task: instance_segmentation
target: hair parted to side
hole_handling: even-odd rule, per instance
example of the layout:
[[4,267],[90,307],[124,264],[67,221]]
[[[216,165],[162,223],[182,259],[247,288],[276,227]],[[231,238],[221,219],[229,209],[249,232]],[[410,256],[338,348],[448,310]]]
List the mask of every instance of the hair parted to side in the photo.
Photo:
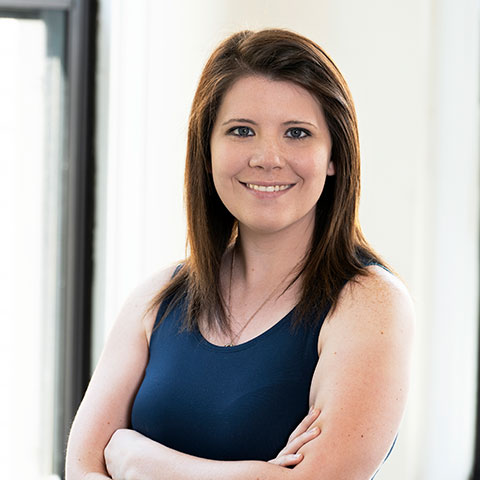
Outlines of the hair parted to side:
[[219,283],[221,259],[236,233],[236,220],[225,207],[216,192],[211,172],[210,138],[218,110],[226,92],[239,78],[251,75],[265,76],[272,80],[290,81],[310,92],[321,103],[332,141],[331,158],[335,168],[335,175],[328,176],[316,209],[316,217],[311,246],[297,279],[301,276],[303,294],[295,310],[294,323],[298,324],[312,316],[312,312],[320,313],[331,304],[332,310],[336,307],[338,296],[345,282],[359,275],[366,275],[365,260],[385,264],[364,239],[358,220],[358,209],[360,190],[360,159],[357,123],[354,105],[348,86],[334,63],[322,49],[311,40],[293,32],[281,29],[267,29],[256,32],[241,31],[224,40],[214,51],[205,65],[193,102],[189,122],[185,178],[185,198],[187,214],[187,231],[190,253],[183,266],[151,303],[150,310],[157,309],[164,299],[170,299],[163,317],[179,302],[185,299],[186,311],[184,328],[192,329],[197,326],[201,313],[208,327],[218,328],[225,333],[230,333]]

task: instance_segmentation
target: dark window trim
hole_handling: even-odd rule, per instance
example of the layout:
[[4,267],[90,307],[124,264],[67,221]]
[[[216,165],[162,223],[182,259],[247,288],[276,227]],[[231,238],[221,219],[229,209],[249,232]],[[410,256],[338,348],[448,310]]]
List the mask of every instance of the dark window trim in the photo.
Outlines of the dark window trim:
[[64,308],[65,322],[62,374],[63,394],[58,400],[63,412],[57,430],[57,444],[55,450],[54,466],[57,474],[64,478],[65,449],[72,421],[86,389],[90,376],[91,327],[92,317],[93,241],[94,201],[94,133],[95,101],[94,90],[95,82],[97,1],[93,0],[78,0],[72,3],[68,12],[67,71],[69,94],[68,98],[69,130],[67,153],[69,160],[69,167],[67,186],[67,209],[68,213],[65,224],[66,231]]
[[94,195],[95,165],[94,161],[95,77],[97,18],[98,6],[96,0],[0,0],[1,16],[10,16],[20,18],[34,18],[40,11],[55,10],[66,13],[65,69],[67,89],[65,101],[67,122],[64,165],[66,169],[65,184],[65,205],[62,213],[63,219],[63,256],[59,305],[60,315],[56,335],[55,423],[54,428],[53,473],[63,479],[65,475],[65,451],[71,424],[88,384],[90,376],[90,363],[92,308]]

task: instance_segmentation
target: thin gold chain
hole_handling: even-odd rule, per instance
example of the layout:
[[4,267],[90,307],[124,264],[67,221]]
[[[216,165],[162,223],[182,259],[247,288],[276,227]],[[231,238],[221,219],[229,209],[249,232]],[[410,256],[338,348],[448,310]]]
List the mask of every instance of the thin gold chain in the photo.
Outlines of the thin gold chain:
[[[230,347],[234,346],[236,341],[251,321],[256,315],[267,303],[273,297],[275,293],[278,289],[293,272],[297,268],[300,263],[300,260],[287,274],[265,299],[261,304],[255,311],[248,319],[242,328],[234,336],[230,338],[230,342],[224,346],[226,347]],[[229,288],[228,303],[227,307],[230,326],[232,324],[233,317],[231,309],[232,285],[232,280],[235,261],[236,246],[234,244],[232,251],[232,258],[230,268]]]

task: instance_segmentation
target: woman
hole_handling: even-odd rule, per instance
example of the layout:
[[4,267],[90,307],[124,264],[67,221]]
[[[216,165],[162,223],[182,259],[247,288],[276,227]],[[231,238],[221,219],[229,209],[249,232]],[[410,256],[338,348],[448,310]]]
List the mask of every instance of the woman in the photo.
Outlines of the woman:
[[185,184],[190,254],[183,264],[163,271],[132,294],[117,320],[71,430],[67,455],[67,479],[282,479],[369,479],[373,476],[394,442],[406,401],[414,314],[410,298],[403,284],[389,270],[364,239],[358,223],[360,170],[357,126],[353,103],[345,81],[329,57],[313,42],[289,31],[270,29],[257,32],[243,31],[225,40],[207,61],[193,103],[189,128]]

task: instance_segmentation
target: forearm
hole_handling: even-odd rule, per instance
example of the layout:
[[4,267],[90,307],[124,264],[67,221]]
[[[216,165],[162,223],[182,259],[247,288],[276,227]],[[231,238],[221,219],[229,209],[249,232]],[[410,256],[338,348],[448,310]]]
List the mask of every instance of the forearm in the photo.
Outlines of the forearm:
[[113,480],[107,474],[96,471],[91,471],[85,470],[82,472],[78,471],[74,472],[67,470],[66,475],[66,480]]
[[152,442],[147,450],[144,450],[144,458],[137,458],[136,465],[132,470],[130,479],[140,480],[219,480],[292,480],[294,476],[294,470],[269,463],[260,461],[218,461],[199,458],[176,451],[157,443]]
[[73,441],[70,441],[67,451],[66,460],[66,480],[111,480],[111,477],[107,473],[103,459],[103,451],[101,455],[92,453],[91,451],[86,451]]
[[108,475],[103,461],[90,454],[91,455],[82,455],[79,451],[75,451],[71,447],[67,450],[66,473],[66,480],[111,480],[111,476]]

